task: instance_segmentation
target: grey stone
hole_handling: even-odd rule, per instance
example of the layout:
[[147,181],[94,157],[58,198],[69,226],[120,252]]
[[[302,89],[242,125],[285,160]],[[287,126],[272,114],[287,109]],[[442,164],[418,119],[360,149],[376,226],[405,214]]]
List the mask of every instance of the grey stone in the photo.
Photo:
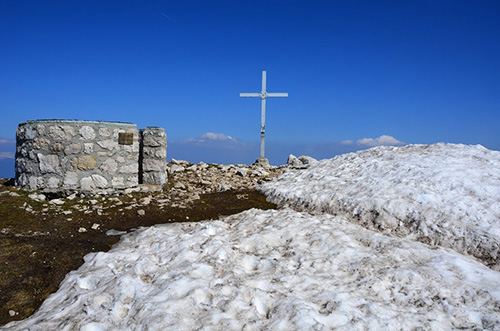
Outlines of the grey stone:
[[138,186],[139,182],[138,184],[138,177],[136,176],[131,176],[127,178],[126,182],[127,186],[133,187]]
[[143,173],[143,183],[145,184],[158,185],[162,185],[166,183],[167,177],[167,176],[165,172],[162,173],[158,172],[147,172]]
[[95,132],[93,128],[87,125],[80,127],[79,133],[84,140],[91,140],[95,139]]
[[301,156],[298,158],[292,154],[291,153],[288,157],[287,161],[286,166],[293,169],[303,169],[307,168],[312,164],[316,162],[317,162],[317,160],[311,157],[305,156]]
[[53,189],[58,188],[60,183],[60,179],[55,177],[50,177],[47,182],[47,187],[51,189]]
[[98,141],[97,144],[101,147],[108,150],[113,150],[117,148],[118,146],[118,142],[114,140],[105,140],[101,141]]
[[29,177],[29,188],[32,190],[36,190],[40,189],[44,187],[44,181],[42,177],[38,177],[32,176],[33,177]]
[[113,159],[108,159],[104,161],[100,167],[101,170],[106,173],[112,174],[116,173],[118,167],[117,162]]
[[99,175],[94,174],[89,177],[85,177],[81,179],[80,184],[82,190],[85,191],[92,191],[96,189],[97,188],[104,188],[108,185],[108,181],[103,177]]
[[112,184],[110,184],[114,187],[123,187],[124,185],[124,178],[122,177],[113,177],[112,180]]
[[185,190],[186,189],[186,185],[182,184],[184,183],[178,182],[176,184],[175,182],[174,188],[179,189]]
[[67,155],[80,153],[82,147],[81,146],[79,143],[74,143],[67,145],[64,149],[64,153]]
[[121,166],[119,169],[119,173],[125,174],[136,173],[138,172],[138,164],[128,164]]
[[109,137],[111,134],[111,130],[108,128],[99,128],[98,133],[99,131],[99,135],[105,137]]
[[49,127],[49,135],[52,139],[56,140],[69,141],[75,134],[74,130],[71,126],[65,125],[54,125]]
[[183,166],[176,164],[174,164],[170,166],[168,170],[171,173],[181,172],[185,171],[185,168]]
[[108,185],[108,181],[102,176],[94,174],[95,175],[91,175],[91,177],[94,182],[96,187],[99,188],[104,188]]
[[63,187],[70,188],[76,187],[78,184],[78,173],[74,172],[67,172],[65,175],[63,182]]
[[241,176],[244,177],[247,175],[248,170],[244,168],[240,168],[236,169],[236,174]]
[[43,194],[31,193],[33,194],[28,195],[29,198],[36,201],[44,201],[46,198],[47,197]]
[[42,174],[48,173],[52,173],[59,174],[61,171],[59,161],[59,157],[56,155],[51,155],[53,154],[46,155],[39,153],[37,155],[39,162],[39,168]]
[[85,177],[80,180],[80,186],[81,190],[86,191],[90,191],[95,190],[96,187],[94,182],[91,177]]
[[143,160],[143,170],[146,171],[153,171],[164,172],[166,168],[166,162],[161,160],[150,159],[147,159]]
[[84,143],[84,153],[87,154],[92,154],[94,149],[94,143]]

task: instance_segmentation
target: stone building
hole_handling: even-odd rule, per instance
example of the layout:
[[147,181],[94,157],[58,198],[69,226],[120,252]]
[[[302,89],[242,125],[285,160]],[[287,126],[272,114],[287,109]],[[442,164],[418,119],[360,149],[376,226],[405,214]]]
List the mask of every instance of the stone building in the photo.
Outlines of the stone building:
[[141,184],[163,185],[166,181],[166,134],[164,129],[156,127],[148,127],[138,131],[136,124],[115,122],[64,120],[34,120],[19,124],[16,137],[17,145],[16,149],[15,184],[23,189],[49,191],[104,191],[111,192],[123,189],[136,187]]

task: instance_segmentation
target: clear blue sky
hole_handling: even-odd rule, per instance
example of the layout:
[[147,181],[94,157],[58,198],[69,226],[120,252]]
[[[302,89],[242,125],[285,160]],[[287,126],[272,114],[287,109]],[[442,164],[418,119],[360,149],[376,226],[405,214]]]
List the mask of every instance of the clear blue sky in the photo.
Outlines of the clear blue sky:
[[252,156],[241,163],[258,157],[260,118],[260,99],[239,98],[239,92],[260,92],[261,70],[268,71],[268,92],[289,92],[289,98],[268,99],[267,136],[268,150],[275,163],[283,163],[283,155],[310,151],[315,157],[326,157],[342,150],[342,141],[350,140],[354,146],[361,138],[376,138],[386,134],[405,143],[451,142],[483,145],[491,149],[500,149],[500,1],[424,0],[418,1],[43,1],[1,0],[0,5],[0,111],[0,139],[13,141],[18,123],[30,119],[53,118],[120,121],[137,123],[139,127],[160,126],[166,128],[171,148],[168,157],[198,159],[203,151],[222,156],[230,152],[223,139],[203,150],[189,148],[209,143],[200,137],[209,132],[227,135],[239,140],[239,151],[248,151]]

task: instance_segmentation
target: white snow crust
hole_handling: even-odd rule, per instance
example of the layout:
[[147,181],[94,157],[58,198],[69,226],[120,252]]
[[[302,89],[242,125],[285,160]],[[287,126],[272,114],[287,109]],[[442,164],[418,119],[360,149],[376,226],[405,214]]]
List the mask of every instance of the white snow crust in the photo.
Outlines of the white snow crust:
[[289,208],[267,211],[253,209],[236,215],[211,221],[160,225],[140,229],[124,236],[110,251],[88,254],[81,268],[68,274],[57,292],[49,296],[37,312],[28,319],[7,324],[2,330],[268,330],[403,330],[500,329],[500,273],[484,265],[485,257],[477,253],[482,260],[458,252],[476,253],[469,245],[478,245],[477,252],[487,252],[495,262],[498,254],[499,186],[500,153],[476,146],[438,144],[430,146],[382,147],[321,161],[307,169],[288,173],[278,181],[266,184],[262,189],[272,200],[304,211]]
[[57,293],[50,296],[31,318],[6,325],[5,330],[164,330],[168,329],[191,330],[299,330],[363,330],[370,329],[405,330],[416,328],[443,330],[458,328],[499,328],[500,312],[500,273],[492,270],[471,258],[443,248],[433,248],[421,243],[382,234],[327,214],[315,216],[287,209],[276,211],[263,211],[254,209],[218,221],[161,225],[142,229],[126,236],[108,252],[93,253],[86,256],[84,265],[66,277]]
[[345,217],[366,227],[430,244],[453,248],[457,251],[475,256],[491,267],[500,269],[500,152],[489,150],[479,145],[475,146],[441,143],[433,145],[410,145],[402,147],[380,147],[339,156],[313,164],[306,170],[286,172],[279,181],[264,184],[260,189],[271,201],[280,205],[313,212],[325,212]]

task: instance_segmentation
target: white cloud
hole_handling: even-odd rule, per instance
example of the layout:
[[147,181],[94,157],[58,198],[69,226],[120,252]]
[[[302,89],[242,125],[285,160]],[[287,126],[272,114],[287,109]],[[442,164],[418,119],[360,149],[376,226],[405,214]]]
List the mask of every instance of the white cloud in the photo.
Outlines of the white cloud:
[[7,159],[12,159],[14,158],[14,154],[10,152],[0,152],[0,160]]
[[180,143],[189,144],[205,145],[209,144],[211,145],[217,143],[217,144],[224,143],[232,145],[239,145],[244,143],[230,136],[226,135],[222,133],[217,133],[207,132],[199,137],[193,138],[188,138]]
[[15,142],[15,141],[3,139],[0,139],[0,144],[14,144]]
[[371,147],[380,146],[398,146],[406,144],[402,142],[391,136],[387,135],[381,135],[380,137],[376,138],[364,138],[357,141],[357,144]]
[[352,140],[344,140],[339,143],[342,145],[350,145],[354,144],[354,141]]
[[201,139],[216,140],[236,140],[230,136],[221,133],[217,133],[207,132],[200,137]]

